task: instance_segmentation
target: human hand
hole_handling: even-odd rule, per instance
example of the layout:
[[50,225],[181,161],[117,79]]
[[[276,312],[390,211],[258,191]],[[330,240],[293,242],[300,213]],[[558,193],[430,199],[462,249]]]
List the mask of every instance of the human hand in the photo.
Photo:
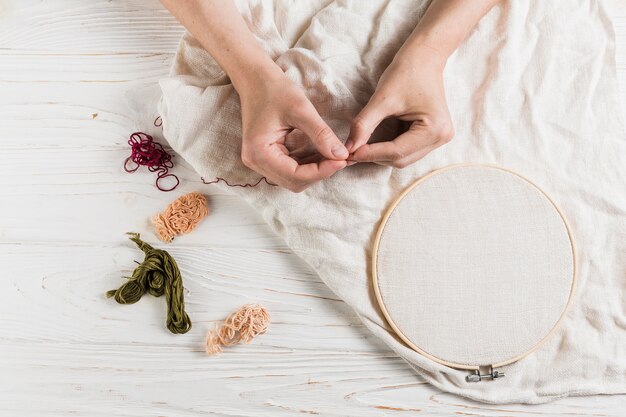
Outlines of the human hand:
[[[244,136],[242,158],[245,164],[279,184],[298,192],[314,182],[330,176],[347,164],[343,155],[341,144],[300,90],[289,82],[282,71],[254,37],[233,1],[218,2],[161,0],[220,65],[228,75],[242,99],[243,127]],[[478,0],[471,2],[460,0],[433,0],[422,18],[381,78],[375,93],[368,104],[354,120],[348,143],[352,161],[370,161],[404,167],[452,138],[453,130],[444,94],[442,74],[446,59],[467,36],[483,15],[501,0]],[[314,163],[301,159],[299,165],[285,147],[285,138],[295,127],[308,136],[325,159]],[[366,144],[376,126],[386,117],[395,117],[411,124],[408,131],[388,142]],[[337,147],[337,153],[333,155],[332,148]],[[427,45],[437,45],[435,49]]]
[[[364,162],[371,162],[403,168],[417,161],[436,148],[450,141],[454,134],[452,123],[446,101],[443,80],[443,70],[445,66],[445,58],[435,50],[425,47],[404,53],[400,51],[380,78],[375,92],[366,105],[353,121],[346,145],[350,153],[349,161]],[[385,119],[391,117],[410,123],[408,130],[389,141],[368,144],[369,139],[377,126]]]
[[[327,178],[347,165],[348,152],[317,112],[302,90],[291,82],[251,32],[246,21],[242,17],[234,1],[191,1],[161,0],[219,64],[229,78],[241,99],[243,136],[241,157],[244,164],[264,176],[270,181],[294,191],[301,191],[314,182]],[[308,143],[302,136],[307,136],[319,153],[314,160],[298,158]],[[295,133],[289,136],[291,140],[297,136],[300,148],[292,154],[285,144],[286,136],[296,129]]]
[[[316,182],[329,177],[347,165],[348,151],[320,116],[315,108],[305,95],[301,88],[291,82],[282,72],[280,74],[250,82],[247,87],[238,88],[241,99],[243,136],[241,157],[243,163],[269,180],[294,192],[299,192]],[[316,162],[300,164],[293,158],[285,144],[286,136],[296,128],[308,137],[323,158]]]

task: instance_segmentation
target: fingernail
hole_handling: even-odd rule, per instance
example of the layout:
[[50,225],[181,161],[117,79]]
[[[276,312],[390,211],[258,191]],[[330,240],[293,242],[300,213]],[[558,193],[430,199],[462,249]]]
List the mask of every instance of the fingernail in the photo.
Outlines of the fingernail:
[[345,146],[350,152],[350,150],[354,144],[354,143],[352,139],[348,139],[345,144]]
[[357,161],[348,161],[347,164],[347,166],[351,166],[357,163]]
[[338,158],[347,158],[349,154],[348,150],[342,145],[340,144],[335,144],[331,149],[331,151],[334,156]]

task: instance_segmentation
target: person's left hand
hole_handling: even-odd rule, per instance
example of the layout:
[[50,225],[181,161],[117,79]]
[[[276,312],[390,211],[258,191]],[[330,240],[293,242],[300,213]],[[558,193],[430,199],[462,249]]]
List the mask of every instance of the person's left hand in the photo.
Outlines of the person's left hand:
[[[399,52],[380,78],[375,92],[368,103],[354,119],[346,146],[350,154],[349,161],[364,162],[371,162],[403,168],[417,161],[436,148],[450,141],[454,134],[452,123],[446,101],[443,80],[443,71],[445,64],[445,59],[435,51],[427,48],[412,52],[410,56],[403,55]],[[408,131],[388,141],[368,144],[369,139],[377,126],[385,119],[391,117],[410,123]]]

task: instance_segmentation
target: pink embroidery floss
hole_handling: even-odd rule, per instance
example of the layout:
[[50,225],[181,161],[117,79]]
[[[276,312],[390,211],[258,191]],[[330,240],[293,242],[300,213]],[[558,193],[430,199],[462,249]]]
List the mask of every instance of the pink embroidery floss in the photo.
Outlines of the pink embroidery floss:
[[[157,173],[157,178],[155,184],[158,189],[166,192],[174,190],[180,182],[176,175],[169,173],[169,169],[173,168],[172,156],[166,152],[162,145],[154,141],[153,137],[143,132],[135,132],[129,136],[128,144],[131,146],[131,155],[124,161],[124,168],[126,172],[133,173],[141,166],[147,166],[149,171]],[[170,188],[162,188],[159,182],[168,177],[173,177],[177,182]],[[130,162],[134,163],[134,166],[129,166]]]
[[162,241],[168,243],[172,241],[175,236],[188,233],[195,229],[202,219],[209,214],[208,202],[205,196],[197,192],[193,192],[184,195],[178,198],[168,205],[166,209],[161,213],[153,216],[151,220],[158,238]]
[[257,336],[263,334],[268,330],[270,319],[270,315],[264,307],[258,304],[246,304],[237,311],[229,316],[222,325],[207,333],[205,348],[207,355],[215,355],[221,353],[223,346],[230,346],[242,343],[248,344]]

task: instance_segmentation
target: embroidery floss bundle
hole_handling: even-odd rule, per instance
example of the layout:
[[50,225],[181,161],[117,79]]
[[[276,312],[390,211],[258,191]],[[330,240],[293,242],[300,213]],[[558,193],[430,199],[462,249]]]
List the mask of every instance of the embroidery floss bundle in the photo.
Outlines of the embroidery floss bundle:
[[[157,177],[155,184],[158,189],[166,192],[174,190],[180,182],[176,175],[169,173],[169,169],[173,168],[172,156],[166,152],[162,145],[154,141],[153,137],[143,132],[135,132],[130,135],[128,143],[131,147],[131,155],[124,161],[124,168],[126,172],[131,173],[135,172],[141,166],[147,166],[150,172],[157,172]],[[162,188],[159,182],[168,177],[174,178],[176,182],[171,188]],[[136,164],[129,167],[129,162]]]
[[208,355],[215,355],[222,352],[222,346],[230,346],[242,343],[248,344],[257,336],[263,334],[267,331],[270,320],[270,315],[264,307],[258,304],[248,304],[243,306],[236,312],[230,315],[221,326],[217,327],[214,331],[208,331],[206,339],[205,350]]
[[167,306],[167,318],[166,323],[167,327],[172,333],[181,334],[188,332],[192,326],[191,321],[185,310],[182,278],[178,267],[173,257],[166,251],[154,248],[141,240],[139,233],[127,233],[130,237],[145,254],[145,259],[133,272],[131,277],[127,277],[128,281],[116,290],[111,290],[106,293],[107,298],[114,297],[119,304],[134,304],[147,292],[156,297],[165,295]]
[[182,196],[173,201],[163,212],[152,217],[152,222],[154,226],[156,234],[161,241],[168,243],[172,241],[176,235],[185,234],[194,230],[201,220],[208,215],[209,212],[207,200],[204,195],[197,192],[193,192]]

